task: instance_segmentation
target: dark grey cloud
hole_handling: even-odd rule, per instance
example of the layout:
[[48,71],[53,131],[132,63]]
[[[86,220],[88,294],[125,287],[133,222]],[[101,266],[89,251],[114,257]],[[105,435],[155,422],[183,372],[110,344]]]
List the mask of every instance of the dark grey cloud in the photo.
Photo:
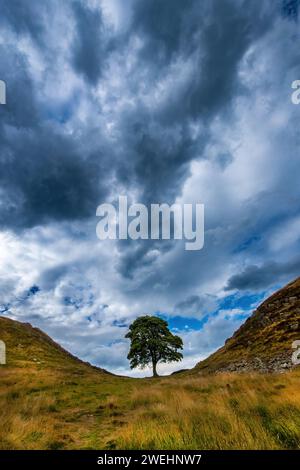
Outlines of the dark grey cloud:
[[[266,33],[271,26],[277,11],[270,7],[270,2],[252,2],[246,6],[245,2],[228,0],[199,3],[191,0],[184,3],[170,0],[162,2],[155,1],[135,1],[133,8],[133,17],[128,37],[138,35],[143,43],[139,55],[139,64],[129,83],[138,95],[141,88],[149,88],[167,77],[177,59],[182,61],[182,67],[192,67],[189,76],[180,87],[170,81],[169,85],[170,89],[168,99],[157,107],[151,108],[140,105],[131,112],[125,112],[120,117],[122,146],[126,147],[126,155],[117,170],[119,179],[126,182],[131,181],[141,188],[143,202],[163,200],[170,203],[178,193],[189,172],[189,164],[193,159],[202,157],[210,136],[207,126],[217,114],[229,112],[232,98],[243,91],[240,85],[237,71],[241,60],[251,43]],[[189,126],[198,118],[205,126],[199,138],[195,139]]]
[[38,0],[32,0],[25,2],[21,0],[1,0],[1,9],[0,26],[5,27],[8,25],[19,35],[23,34],[31,36],[35,40],[40,43],[42,41],[45,30],[46,22],[50,20],[51,16],[51,11],[54,4],[57,4],[56,0],[49,2],[41,2]]
[[[18,129],[22,128],[29,129],[33,127],[37,127],[39,122],[39,115],[35,95],[35,88],[29,72],[29,65],[25,54],[19,53],[11,44],[7,45],[1,43],[0,48],[0,71],[1,77],[6,83],[7,102],[5,106],[0,106],[0,131],[4,139],[4,129],[5,125]],[[2,138],[0,143],[2,145]]]
[[[134,14],[132,34],[140,33],[143,45],[140,55],[141,67],[145,68],[147,73],[142,79],[150,82],[162,80],[168,72],[172,58],[181,58],[183,62],[192,59],[193,65],[191,76],[179,90],[175,85],[173,93],[171,81],[170,98],[157,109],[152,110],[138,109],[134,115],[124,115],[124,134],[136,136],[131,142],[134,152],[135,162],[130,167],[143,188],[145,197],[150,199],[168,196],[172,199],[186,176],[189,161],[194,158],[201,155],[208,136],[202,136],[200,141],[194,141],[189,130],[188,121],[198,116],[204,119],[215,110],[219,112],[225,104],[229,104],[228,83],[235,90],[236,67],[245,50],[249,40],[234,39],[234,32],[225,24],[220,25],[219,35],[214,34],[212,27],[208,28],[212,13],[205,18],[202,8],[199,7],[195,17],[196,2],[175,3],[170,1],[164,2],[137,2]],[[235,55],[224,50],[225,35],[230,35],[230,51],[234,46],[240,51]],[[220,1],[215,8],[221,19],[222,11],[218,13],[218,8],[222,9]],[[205,36],[205,40],[193,38],[198,35]],[[226,77],[225,63],[231,77]],[[236,23],[244,21],[237,16]],[[177,125],[176,133],[171,133]],[[136,82],[137,90],[140,85]]]
[[[290,104],[290,83],[299,77],[296,12],[280,1],[242,0],[130,0],[128,9],[118,1],[89,2],[77,0],[25,1],[2,0],[0,24],[0,78],[7,82],[7,106],[0,106],[0,211],[1,277],[0,290],[5,313],[25,320],[37,323],[74,352],[102,365],[126,368],[126,344],[122,342],[124,325],[143,312],[200,317],[208,315],[208,331],[187,333],[186,343],[193,346],[186,354],[196,359],[200,351],[207,353],[232,332],[240,320],[210,314],[226,289],[262,290],[275,287],[299,273],[298,249],[299,183],[299,137],[297,133],[298,109]],[[100,243],[95,234],[97,204],[117,199],[120,193],[144,203],[172,203],[177,197],[184,202],[204,202],[206,209],[205,248],[198,252],[186,252],[179,241],[128,241]],[[41,290],[22,305],[13,303],[36,284]],[[87,351],[86,343],[92,344],[93,352]]]
[[156,0],[149,2],[145,0],[135,2],[133,21],[133,34],[140,34],[143,44],[140,55],[141,62],[146,64],[149,80],[155,79],[165,73],[171,62],[180,58],[187,62],[191,60],[193,64],[193,73],[180,90],[174,90],[175,95],[169,101],[158,119],[167,119],[173,123],[184,118],[195,118],[200,116],[204,119],[221,110],[225,106],[229,104],[233,94],[237,93],[239,86],[237,74],[237,70],[239,63],[250,44],[268,31],[278,13],[269,0],[247,2],[243,1],[227,0],[220,1],[216,0],[199,2],[191,0],[184,2],[169,0],[162,2]]
[[[120,116],[122,141],[127,153],[117,170],[119,179],[126,182],[132,181],[140,190],[140,200],[145,203],[162,201],[171,203],[179,193],[189,174],[191,160],[204,158],[205,149],[211,138],[209,127],[214,117],[222,115],[230,115],[232,99],[245,92],[239,82],[238,69],[241,60],[252,43],[267,33],[279,11],[271,7],[270,2],[253,2],[249,5],[242,1],[185,2],[162,1],[139,1],[134,3],[133,16],[129,37],[139,35],[142,45],[139,55],[139,66],[130,80],[138,95],[140,88],[151,88],[152,84],[165,80],[177,60],[182,62],[181,68],[190,68],[190,74],[179,87],[176,83],[176,76],[169,83],[169,97],[158,106],[147,108],[141,105],[132,112]],[[137,258],[139,251],[135,249],[124,254],[124,265],[130,268],[133,257],[137,264],[143,260]],[[191,127],[197,119],[203,127],[200,137],[194,138]],[[233,158],[219,156],[220,165],[228,165]]]
[[283,16],[287,17],[294,20],[297,20],[299,13],[299,9],[300,1],[298,0],[283,0],[282,5],[282,10]]
[[76,27],[75,38],[73,48],[73,63],[76,70],[84,75],[88,82],[92,85],[96,84],[101,74],[102,69],[103,53],[105,37],[103,33],[103,27],[101,14],[100,10],[93,10],[81,2],[77,1],[73,2],[73,7],[76,23]]
[[57,284],[60,279],[67,274],[69,269],[72,268],[72,264],[59,264],[54,267],[50,268],[44,270],[40,277],[39,282],[39,283],[43,289],[48,290],[53,289]]
[[133,171],[136,186],[140,189],[142,201],[147,204],[155,201],[159,202],[164,201],[169,203],[173,201],[188,172],[188,164],[194,154],[194,145],[189,136],[189,134],[184,123],[178,127],[179,136],[172,132],[172,128],[163,125],[155,126],[151,126],[151,120],[149,114],[144,114],[143,110],[138,116],[139,121],[136,125],[136,116],[128,116],[135,121],[124,122],[123,135],[126,143],[128,136],[134,134],[134,139],[131,143],[131,151],[132,163],[122,165],[119,171],[124,179],[124,173],[129,178],[130,171]]
[[208,295],[203,295],[199,296],[194,294],[179,302],[175,306],[174,310],[178,315],[194,317],[198,318],[203,317],[212,312],[216,307],[216,300],[214,296]]
[[243,290],[261,290],[269,287],[275,284],[279,284],[292,279],[300,274],[300,259],[298,256],[296,259],[290,260],[284,263],[272,262],[267,262],[260,266],[252,265],[248,266],[245,270],[240,273],[234,275],[229,279],[225,291],[236,289]]
[[[183,42],[186,46],[184,34],[189,25],[186,17],[190,18],[191,9],[195,4],[194,0],[188,0],[184,3],[179,0],[167,0],[162,3],[157,0],[152,0],[150,3],[144,0],[140,1],[136,0],[134,4],[133,10],[132,31],[142,36],[144,43],[141,53],[141,58],[155,63],[164,65],[169,62],[176,53],[179,53]],[[192,37],[194,31],[190,31]],[[193,29],[194,24],[190,27]]]
[[[74,26],[70,65],[85,79],[87,90],[100,80],[104,63],[117,51],[126,54],[132,38],[138,34],[142,42],[139,59],[128,84],[137,94],[134,109],[122,111],[118,117],[118,139],[102,150],[104,144],[101,129],[93,149],[89,143],[89,156],[84,149],[83,141],[89,142],[92,129],[88,127],[81,131],[79,143],[75,133],[68,135],[54,129],[50,119],[52,104],[39,99],[39,87],[33,77],[25,53],[7,50],[1,56],[1,72],[8,84],[8,106],[1,110],[2,119],[16,130],[9,134],[1,118],[0,131],[3,138],[1,159],[6,171],[1,171],[1,182],[6,194],[6,203],[0,215],[2,225],[15,227],[40,225],[50,220],[68,220],[92,216],[98,203],[106,197],[109,166],[118,180],[130,190],[139,188],[142,202],[173,202],[189,172],[189,161],[202,156],[210,132],[202,132],[201,138],[194,140],[188,123],[197,117],[206,121],[229,106],[232,95],[238,88],[237,66],[251,42],[267,31],[274,15],[265,13],[268,2],[255,2],[246,8],[245,2],[229,0],[198,3],[194,1],[134,2],[131,24],[127,34],[112,38],[112,30],[104,26],[101,12],[78,0],[60,8],[65,19],[73,13]],[[50,37],[50,24],[46,21],[53,8],[58,6],[55,1],[38,9],[37,2],[32,1],[28,10],[20,1],[6,2],[1,24],[20,35],[29,34],[36,40]],[[179,90],[175,88],[163,105],[153,109],[145,107],[138,98],[141,87],[149,87],[170,74],[172,65],[177,60],[193,63],[190,77]],[[55,45],[51,36],[50,48],[54,66],[58,66],[59,57],[55,56]],[[73,106],[70,102],[63,114],[72,119]],[[46,42],[39,52],[49,60]],[[89,101],[92,108],[99,106],[95,113],[102,113],[100,105]],[[64,31],[59,29],[56,47],[63,37]],[[115,47],[107,47],[112,40]]]
[[40,128],[33,133],[20,130],[16,132],[13,140],[6,134],[2,143],[1,163],[2,169],[0,176],[0,182],[5,192],[5,204],[1,207],[0,220],[1,227],[13,227],[17,229],[46,223],[52,220],[60,221],[67,220],[74,220],[93,216],[98,203],[106,193],[105,188],[106,182],[101,180],[101,159],[99,162],[95,155],[88,155],[83,159],[74,141],[66,137],[58,135],[49,129]]
[[91,217],[95,214],[95,207],[108,195],[110,176],[109,153],[104,150],[99,131],[99,142],[91,148],[89,143],[90,137],[88,130],[80,140],[74,135],[70,136],[62,131],[47,118],[50,113],[50,106],[40,100],[31,75],[30,67],[25,54],[13,50],[12,46],[7,47],[1,45],[0,75],[7,81],[7,105],[0,107],[0,184],[3,193],[0,211],[0,226],[18,229],[44,224],[52,220],[73,220]]

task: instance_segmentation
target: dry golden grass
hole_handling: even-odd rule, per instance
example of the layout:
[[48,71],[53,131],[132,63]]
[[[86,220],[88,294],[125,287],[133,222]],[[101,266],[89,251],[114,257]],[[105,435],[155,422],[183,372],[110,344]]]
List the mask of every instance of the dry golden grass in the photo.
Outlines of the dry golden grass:
[[172,378],[149,383],[146,391],[141,386],[133,391],[131,398],[131,407],[135,412],[128,424],[119,431],[117,443],[119,448],[134,449],[260,449],[300,448],[300,405],[299,372],[265,376],[256,374],[244,375],[225,374],[198,378]]
[[242,374],[222,374],[207,376],[184,375],[157,379],[129,379],[104,375],[92,370],[69,370],[39,369],[36,365],[26,369],[11,367],[0,368],[0,449],[112,449],[116,448],[133,449],[300,449],[300,370],[276,375]]
[[113,449],[117,448],[132,449],[300,449],[300,369],[278,375],[238,374],[199,375],[197,370],[165,378],[151,379],[132,379],[113,376],[95,369],[71,356],[43,333],[27,325],[0,317],[0,333],[7,346],[7,365],[0,368],[0,449]]

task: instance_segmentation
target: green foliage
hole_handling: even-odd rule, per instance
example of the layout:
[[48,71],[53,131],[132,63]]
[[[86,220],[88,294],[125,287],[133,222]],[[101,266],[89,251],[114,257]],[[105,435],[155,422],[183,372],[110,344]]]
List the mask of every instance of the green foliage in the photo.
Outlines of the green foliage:
[[149,364],[152,364],[153,370],[153,375],[157,377],[156,367],[159,362],[166,363],[182,360],[183,356],[178,350],[183,349],[183,343],[180,337],[172,334],[169,329],[166,321],[158,317],[145,315],[138,318],[130,325],[129,330],[125,337],[131,339],[131,345],[129,353],[127,357],[130,361],[131,368],[139,367],[143,368]]

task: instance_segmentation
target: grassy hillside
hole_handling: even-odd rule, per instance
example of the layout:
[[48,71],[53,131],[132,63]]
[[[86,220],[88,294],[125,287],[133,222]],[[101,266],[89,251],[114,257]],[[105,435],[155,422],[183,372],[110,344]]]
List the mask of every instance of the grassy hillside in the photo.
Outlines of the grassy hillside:
[[274,294],[261,304],[258,308],[237,331],[232,337],[226,341],[225,345],[207,359],[199,363],[193,371],[197,372],[232,371],[245,371],[258,370],[263,372],[280,371],[291,368],[292,345],[293,341],[300,339],[300,277]]
[[173,377],[154,379],[130,379],[111,376],[92,370],[71,370],[40,369],[34,364],[27,368],[1,367],[0,402],[0,449],[213,449],[300,449],[300,370],[281,374],[224,374],[205,376]]
[[282,373],[263,374],[259,372],[206,374],[202,372],[221,369],[229,364],[239,364],[243,358],[251,364],[252,357],[261,356],[266,364],[283,359],[287,353],[291,355],[290,343],[294,339],[300,339],[295,325],[299,318],[298,306],[299,279],[266,301],[224,347],[195,369],[185,373],[159,379],[134,379],[118,377],[84,363],[69,354],[42,332],[31,326],[0,317],[0,336],[7,344],[8,364],[0,367],[0,449],[251,449],[300,449],[300,368]]
[[7,355],[7,364],[10,366],[15,366],[19,368],[28,367],[32,364],[36,365],[38,370],[55,368],[57,370],[88,370],[92,368],[107,374],[109,373],[103,369],[97,368],[80,360],[65,350],[58,344],[53,341],[50,337],[40,330],[31,326],[30,324],[16,321],[4,317],[0,317],[0,339],[6,343]]

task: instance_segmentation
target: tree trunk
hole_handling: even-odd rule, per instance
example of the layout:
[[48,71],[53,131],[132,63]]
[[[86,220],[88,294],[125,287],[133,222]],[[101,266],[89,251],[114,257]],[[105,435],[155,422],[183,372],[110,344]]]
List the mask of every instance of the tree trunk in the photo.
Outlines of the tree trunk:
[[157,363],[153,361],[152,363],[153,369],[153,377],[158,377],[156,366],[157,366]]

